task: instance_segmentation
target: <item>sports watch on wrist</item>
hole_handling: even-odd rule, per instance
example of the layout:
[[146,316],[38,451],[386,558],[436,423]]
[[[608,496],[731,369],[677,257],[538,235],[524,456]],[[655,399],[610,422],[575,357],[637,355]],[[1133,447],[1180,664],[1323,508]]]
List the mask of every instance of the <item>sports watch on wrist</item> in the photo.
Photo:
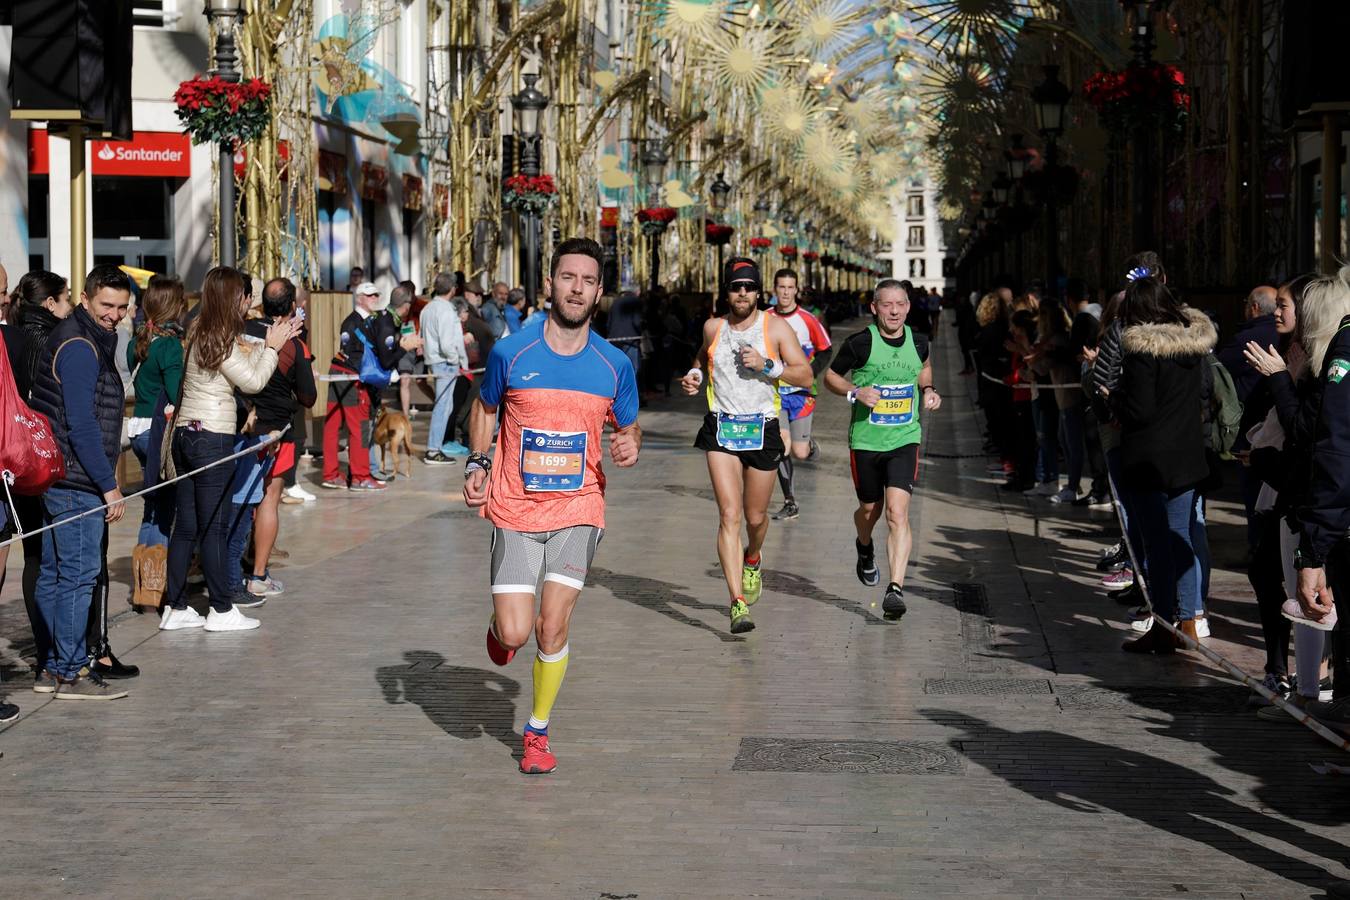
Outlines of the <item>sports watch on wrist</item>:
[[1294,568],[1299,570],[1306,569],[1314,569],[1323,568],[1324,564],[1323,560],[1318,559],[1310,554],[1305,554],[1301,548],[1295,550],[1293,561]]
[[486,454],[479,452],[471,452],[466,461],[464,472],[466,478],[475,471],[480,470],[490,472],[492,465],[491,458]]

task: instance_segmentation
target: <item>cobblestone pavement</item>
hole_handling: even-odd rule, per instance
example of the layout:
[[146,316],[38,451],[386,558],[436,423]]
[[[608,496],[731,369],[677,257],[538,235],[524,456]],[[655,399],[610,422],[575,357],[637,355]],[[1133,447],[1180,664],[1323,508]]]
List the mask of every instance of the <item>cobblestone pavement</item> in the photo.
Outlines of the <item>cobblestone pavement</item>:
[[[462,506],[460,469],[421,467],[378,498],[321,491],[318,505],[282,507],[286,594],[256,611],[264,627],[243,635],[159,634],[148,617],[119,616],[113,644],[144,671],[129,699],[109,704],[52,703],[29,691],[20,664],[25,632],[15,561],[0,607],[0,652],[8,695],[26,715],[0,732],[0,894],[13,897],[508,896],[605,897],[1314,897],[1329,878],[1347,878],[1348,783],[1312,773],[1309,762],[1347,761],[1304,729],[1260,722],[1244,705],[1246,692],[1188,654],[1165,660],[1124,658],[1122,611],[1096,589],[1089,563],[1110,538],[1109,517],[1001,494],[985,471],[968,379],[957,378],[949,335],[937,360],[946,404],[928,423],[909,613],[900,625],[879,619],[879,593],[854,578],[844,402],[824,396],[816,422],[824,459],[798,468],[802,518],[770,527],[764,592],[751,635],[729,636],[714,546],[716,516],[702,455],[689,448],[701,412],[697,400],[656,404],[642,416],[648,439],[637,469],[611,472],[609,528],[573,626],[571,666],[553,720],[558,773],[528,780],[514,771],[520,728],[529,711],[530,653],[499,670],[485,656],[488,527]],[[1214,577],[1214,645],[1259,669],[1260,633],[1242,574],[1225,568]],[[1242,541],[1232,505],[1210,511],[1221,565]],[[114,531],[115,574],[125,575],[134,525]]]

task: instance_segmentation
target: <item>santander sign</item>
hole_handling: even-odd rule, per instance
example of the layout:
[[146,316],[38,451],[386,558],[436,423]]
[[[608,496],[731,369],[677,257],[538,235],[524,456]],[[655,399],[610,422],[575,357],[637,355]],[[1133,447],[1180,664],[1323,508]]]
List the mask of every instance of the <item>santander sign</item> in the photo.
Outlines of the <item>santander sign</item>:
[[[92,159],[90,168],[93,175],[186,178],[191,176],[190,156],[191,144],[187,135],[169,132],[136,132],[132,141],[115,141],[91,140],[89,144]],[[34,175],[49,174],[47,131],[43,129],[32,129],[29,134],[29,172]]]

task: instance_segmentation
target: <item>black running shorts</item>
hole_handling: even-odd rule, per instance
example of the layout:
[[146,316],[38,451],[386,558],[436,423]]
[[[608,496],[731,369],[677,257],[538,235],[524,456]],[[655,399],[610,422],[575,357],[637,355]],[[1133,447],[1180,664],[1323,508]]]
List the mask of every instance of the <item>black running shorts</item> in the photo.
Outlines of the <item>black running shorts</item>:
[[919,448],[918,443],[906,445],[889,451],[850,450],[852,476],[856,494],[861,503],[874,503],[883,500],[886,487],[900,488],[911,494],[918,482]]
[[717,441],[717,414],[709,411],[694,442],[694,447],[703,451],[725,453],[739,458],[744,466],[764,471],[776,471],[785,451],[778,418],[770,417],[765,424],[763,447],[758,450],[735,451],[724,448]]

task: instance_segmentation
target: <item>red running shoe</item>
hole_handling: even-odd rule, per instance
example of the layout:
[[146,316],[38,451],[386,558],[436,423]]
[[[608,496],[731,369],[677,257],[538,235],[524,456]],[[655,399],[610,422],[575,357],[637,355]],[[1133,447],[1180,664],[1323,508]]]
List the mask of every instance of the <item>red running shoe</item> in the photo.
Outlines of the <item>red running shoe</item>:
[[528,775],[552,773],[556,768],[556,758],[550,751],[547,735],[533,732],[527,729],[524,734],[524,754],[520,764],[520,772]]
[[496,666],[504,666],[510,662],[514,656],[516,651],[508,648],[501,644],[495,633],[493,623],[495,619],[489,625],[486,637],[486,646],[489,657]]

